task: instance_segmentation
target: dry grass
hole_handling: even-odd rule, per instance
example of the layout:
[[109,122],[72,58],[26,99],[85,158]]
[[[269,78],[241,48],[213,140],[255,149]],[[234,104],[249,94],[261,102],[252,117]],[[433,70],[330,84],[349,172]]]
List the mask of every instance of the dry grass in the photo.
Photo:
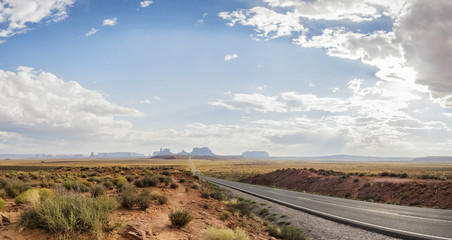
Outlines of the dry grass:
[[424,175],[434,176],[440,179],[452,179],[452,163],[423,163],[401,162],[367,162],[363,163],[353,162],[334,162],[292,161],[261,160],[223,161],[194,160],[194,163],[198,171],[204,175],[232,180],[238,180],[260,174],[265,174],[280,169],[292,168],[323,169],[346,173],[363,173],[367,175],[378,175],[384,172],[399,174],[407,173],[409,178],[420,178]]

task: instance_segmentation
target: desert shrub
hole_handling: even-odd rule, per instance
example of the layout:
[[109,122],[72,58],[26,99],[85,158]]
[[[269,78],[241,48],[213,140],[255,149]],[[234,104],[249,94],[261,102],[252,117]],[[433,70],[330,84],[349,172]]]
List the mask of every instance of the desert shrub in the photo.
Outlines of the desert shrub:
[[135,178],[136,177],[132,175],[128,175],[127,177],[126,175],[126,179],[128,182],[132,182]]
[[16,197],[14,202],[17,204],[32,203],[37,203],[40,199],[39,195],[39,191],[36,189],[33,188],[23,192],[17,196]]
[[246,216],[250,216],[254,207],[254,205],[249,201],[238,201],[235,199],[227,203],[226,206],[231,212],[239,212],[241,215]]
[[92,197],[95,197],[93,198],[99,197],[105,195],[105,191],[106,191],[105,187],[103,185],[97,184],[99,185],[95,185],[91,186],[90,192]]
[[160,195],[157,197],[159,204],[166,204],[168,202],[168,198],[167,196],[162,194],[163,195]]
[[202,191],[201,193],[201,197],[207,199],[210,197],[210,193],[207,191]]
[[380,176],[389,176],[389,173],[387,172],[384,172],[380,173]]
[[184,183],[185,181],[185,179],[179,179],[179,183]]
[[209,209],[210,208],[210,204],[208,202],[204,202],[203,205],[204,210],[205,209]]
[[271,236],[282,239],[287,240],[302,240],[306,239],[304,235],[302,230],[296,227],[292,226],[285,225],[281,227],[280,227],[273,225],[268,225],[266,230],[269,234]]
[[232,215],[233,214],[229,211],[226,210],[222,211],[222,212],[220,216],[220,219],[224,221],[225,220],[229,219]]
[[269,214],[269,210],[267,208],[263,208],[259,211],[259,215],[263,216],[267,216]]
[[8,184],[9,182],[5,179],[1,177],[0,178],[0,189],[1,189],[5,188]]
[[42,228],[52,232],[66,234],[71,233],[91,231],[99,231],[108,226],[109,215],[116,209],[117,203],[114,199],[106,197],[92,198],[77,194],[65,193],[67,194],[56,194],[36,204],[31,205],[24,209],[20,216],[20,224],[27,228]]
[[192,189],[199,189],[200,188],[199,184],[195,183],[194,182],[191,186]]
[[187,210],[171,210],[170,215],[169,213],[169,218],[172,225],[177,227],[180,228],[186,226],[192,220],[192,216],[190,212]]
[[151,205],[152,201],[151,193],[148,189],[144,189],[138,196],[136,200],[136,203],[138,207],[142,210],[145,210]]
[[137,201],[137,189],[133,186],[128,185],[124,185],[121,189],[121,191],[118,197],[118,201],[120,205],[126,208],[131,209],[134,207]]
[[11,197],[14,198],[20,194],[21,193],[26,191],[27,190],[32,188],[32,186],[28,183],[26,183],[18,181],[14,181],[12,182],[7,184],[5,188],[6,193]]
[[103,182],[103,186],[107,189],[111,189],[109,190],[113,189],[114,185],[111,181],[105,181],[107,182]]
[[[68,190],[73,190],[81,192],[88,192],[89,190],[88,184],[85,184],[79,181],[75,180],[67,180],[62,183],[62,185]],[[85,181],[88,183],[90,182]]]
[[54,196],[54,192],[50,189],[46,188],[43,188],[39,189],[39,197],[40,201],[43,201],[49,198]]
[[212,192],[211,191],[210,196],[211,198],[221,201],[225,199],[225,194],[220,190],[216,190]]
[[406,178],[409,176],[405,173],[403,173],[398,177],[402,178]]
[[162,171],[162,174],[166,176],[169,176],[170,174],[170,172],[166,170]]
[[149,187],[156,186],[158,182],[158,178],[157,180],[154,176],[146,175],[143,178],[135,180],[134,185],[141,188],[145,187]]
[[6,201],[2,198],[0,196],[0,210],[1,212],[4,208],[6,204]]
[[353,180],[354,184],[355,183],[359,182],[359,180],[360,179],[356,178],[354,179]]
[[200,179],[199,176],[196,175],[192,177],[195,179],[198,180]]
[[113,184],[115,184],[117,186],[122,183],[127,183],[127,179],[125,177],[121,176],[119,177],[115,177],[117,178],[113,179]]
[[173,182],[173,183],[170,184],[170,188],[175,189],[179,187],[179,185],[178,184]]

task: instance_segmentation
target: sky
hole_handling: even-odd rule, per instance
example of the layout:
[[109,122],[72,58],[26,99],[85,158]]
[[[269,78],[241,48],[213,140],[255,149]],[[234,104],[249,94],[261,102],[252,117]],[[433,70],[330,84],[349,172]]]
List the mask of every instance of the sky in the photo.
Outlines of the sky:
[[427,1],[417,0],[248,0],[151,0],[0,0],[0,153],[39,153],[58,154],[129,151],[148,154],[161,148],[169,148],[174,152],[189,151],[194,147],[208,147],[216,154],[240,154],[244,151],[263,150],[274,156],[318,156],[337,154],[388,156],[410,156],[452,155],[452,8],[452,2],[448,0]]

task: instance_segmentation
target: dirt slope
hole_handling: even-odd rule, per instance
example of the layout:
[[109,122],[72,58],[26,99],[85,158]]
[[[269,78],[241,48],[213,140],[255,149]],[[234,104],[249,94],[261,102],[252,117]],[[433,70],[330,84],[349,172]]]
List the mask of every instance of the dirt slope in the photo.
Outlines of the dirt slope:
[[341,197],[385,203],[431,207],[452,209],[452,180],[446,180],[405,179],[390,177],[375,177],[350,175],[335,176],[331,175],[327,176],[318,174],[312,171],[300,169],[285,169],[275,171],[267,174],[259,175],[242,180],[242,182],[263,185],[280,187],[299,191],[303,191],[325,195],[332,195]]

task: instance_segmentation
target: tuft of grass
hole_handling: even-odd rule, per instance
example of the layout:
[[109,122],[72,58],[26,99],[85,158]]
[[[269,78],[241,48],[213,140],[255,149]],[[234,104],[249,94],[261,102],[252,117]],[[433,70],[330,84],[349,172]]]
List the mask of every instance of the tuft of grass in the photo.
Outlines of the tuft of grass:
[[4,208],[6,204],[6,201],[2,198],[0,196],[0,210],[1,212]]
[[250,216],[254,207],[254,205],[249,201],[238,201],[234,199],[234,200],[229,201],[226,205],[227,208],[232,212],[238,212],[243,216]]
[[269,234],[271,236],[282,239],[287,240],[304,240],[306,239],[304,235],[302,230],[297,227],[286,225],[280,227],[273,225],[268,225],[266,230]]
[[5,187],[5,191],[10,197],[14,198],[23,192],[27,191],[27,190],[32,188],[32,186],[28,183],[23,182],[19,181],[14,181],[10,183],[8,183]]
[[187,210],[171,210],[169,217],[171,224],[176,227],[181,228],[189,224],[189,223],[192,219],[192,217],[191,213]]
[[228,219],[232,216],[232,213],[229,211],[226,210],[222,211],[222,212],[220,216],[220,219],[224,221]]
[[63,234],[71,234],[81,232],[98,232],[108,227],[109,216],[117,208],[117,203],[114,199],[104,196],[96,198],[92,198],[77,194],[66,193],[64,194],[57,194],[35,204],[31,205],[24,209],[20,216],[20,225],[27,228],[40,228],[45,229],[51,232]]
[[105,195],[105,191],[106,191],[105,187],[102,185],[93,185],[90,190],[91,196],[97,198],[95,197],[99,197]]
[[159,195],[157,198],[157,199],[160,205],[161,203],[162,205],[167,203],[168,202],[168,198],[167,196],[162,194],[163,195]]
[[249,240],[249,238],[247,234],[242,230],[238,228],[235,232],[231,229],[224,229],[213,227],[209,227],[206,231],[204,235],[204,240]]
[[133,186],[128,185],[124,185],[121,189],[121,191],[118,197],[118,201],[120,205],[126,208],[131,209],[134,207],[137,201],[137,189]]
[[153,199],[152,198],[151,193],[148,189],[144,189],[138,196],[136,200],[136,203],[138,207],[142,210],[146,210],[151,204]]

